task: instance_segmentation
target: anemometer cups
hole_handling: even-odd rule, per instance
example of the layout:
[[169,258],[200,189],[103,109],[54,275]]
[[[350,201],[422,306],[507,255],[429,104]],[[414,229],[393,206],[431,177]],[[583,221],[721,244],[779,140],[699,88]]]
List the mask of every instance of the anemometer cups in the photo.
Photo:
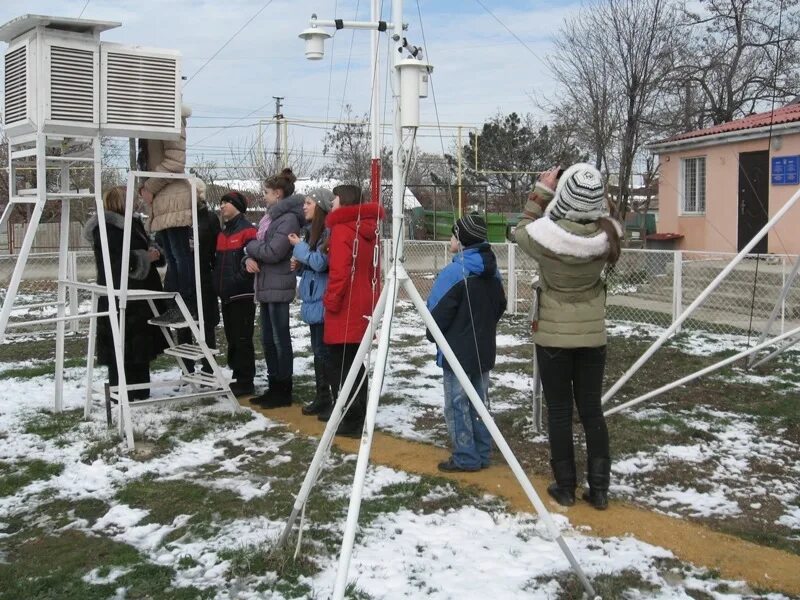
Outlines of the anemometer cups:
[[396,67],[400,71],[401,121],[402,127],[419,127],[419,98],[428,96],[428,78],[434,67],[427,63],[413,58],[407,58],[397,62]]
[[305,54],[307,59],[312,60],[321,60],[324,55],[324,41],[332,36],[330,34],[316,27],[309,27],[298,36],[305,41]]

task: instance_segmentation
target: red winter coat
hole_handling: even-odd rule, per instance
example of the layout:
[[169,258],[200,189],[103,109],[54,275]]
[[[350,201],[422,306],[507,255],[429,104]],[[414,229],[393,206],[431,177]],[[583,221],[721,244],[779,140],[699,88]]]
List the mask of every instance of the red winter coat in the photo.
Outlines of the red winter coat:
[[[323,302],[325,308],[324,323],[324,343],[329,344],[360,343],[369,323],[366,317],[371,316],[381,291],[381,276],[380,263],[373,267],[373,252],[377,241],[376,234],[377,218],[383,218],[384,212],[380,204],[371,203],[349,206],[343,206],[327,215],[326,224],[330,231],[329,254],[329,279]],[[353,273],[353,245],[358,238],[358,249]],[[371,288],[374,275],[376,282],[375,289]]]

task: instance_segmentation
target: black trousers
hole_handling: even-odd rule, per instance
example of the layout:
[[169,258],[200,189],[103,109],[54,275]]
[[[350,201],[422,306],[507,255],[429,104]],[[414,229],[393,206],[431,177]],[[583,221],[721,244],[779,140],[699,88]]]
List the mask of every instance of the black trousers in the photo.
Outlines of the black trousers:
[[234,377],[239,384],[252,384],[255,373],[255,356],[253,338],[256,306],[251,299],[240,299],[222,304],[222,311],[223,325],[228,347],[227,352],[228,366],[232,369]]
[[542,382],[542,386],[548,410],[548,423],[551,457],[553,461],[574,460],[572,428],[573,405],[577,406],[580,420],[585,432],[588,458],[609,458],[609,436],[601,405],[602,388],[607,346],[588,348],[556,348],[536,345],[536,353]]
[[[124,365],[126,384],[131,385],[137,384],[150,383],[150,378],[149,363],[128,363]],[[116,362],[112,361],[108,366],[109,385],[113,387],[118,385],[119,379]],[[145,399],[149,397],[150,393],[149,387],[130,391],[128,396],[129,400]]]
[[[332,344],[327,346],[330,354],[330,364],[331,372],[329,378],[334,399],[338,396],[338,392],[345,380],[354,360],[359,344]],[[352,404],[343,420],[355,423],[363,423],[366,415],[367,400],[369,383],[363,364],[360,367],[354,386],[354,389],[361,385],[355,395],[351,392],[350,397]]]

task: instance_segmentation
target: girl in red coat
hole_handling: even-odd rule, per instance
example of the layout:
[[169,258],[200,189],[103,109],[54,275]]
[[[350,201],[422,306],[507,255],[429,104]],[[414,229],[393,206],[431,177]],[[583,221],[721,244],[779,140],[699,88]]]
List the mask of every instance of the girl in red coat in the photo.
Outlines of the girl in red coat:
[[[350,369],[358,347],[365,333],[381,290],[381,264],[373,265],[374,249],[377,243],[378,220],[384,216],[382,207],[374,203],[362,203],[362,191],[355,185],[341,185],[333,189],[334,196],[333,207],[326,220],[326,226],[330,229],[329,246],[329,279],[323,302],[325,310],[324,327],[324,341],[329,347],[333,372],[331,379],[334,395],[338,395],[338,390]],[[338,428],[337,434],[352,437],[361,437],[366,411],[368,383],[364,369],[361,365],[355,386],[357,390],[347,413]],[[354,246],[357,251],[353,257]]]

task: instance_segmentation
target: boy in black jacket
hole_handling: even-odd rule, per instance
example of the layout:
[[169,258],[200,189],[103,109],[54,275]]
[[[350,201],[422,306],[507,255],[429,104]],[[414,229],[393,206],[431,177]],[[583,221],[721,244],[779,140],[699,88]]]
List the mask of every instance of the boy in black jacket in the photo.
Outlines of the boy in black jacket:
[[[506,299],[495,256],[487,239],[486,223],[480,215],[466,215],[457,221],[453,228],[450,250],[455,255],[451,264],[444,268],[435,281],[427,303],[433,317],[482,400],[488,406],[488,393],[490,374],[496,360],[496,334],[497,324],[506,307]],[[488,430],[471,404],[467,395],[441,352],[437,348],[437,364],[443,368],[444,400],[444,412],[452,447],[452,457],[438,465],[439,470],[446,472],[475,471],[489,466],[492,440]],[[433,341],[432,335],[428,332],[428,339]]]
[[235,382],[231,384],[231,391],[237,396],[254,394],[255,357],[253,339],[255,313],[253,275],[246,272],[243,267],[244,249],[247,242],[256,238],[257,228],[246,219],[247,201],[245,195],[232,190],[220,199],[220,213],[224,222],[224,228],[217,237],[215,264],[213,276],[214,288],[222,303],[223,325],[228,347],[227,354],[228,366],[232,369]]

